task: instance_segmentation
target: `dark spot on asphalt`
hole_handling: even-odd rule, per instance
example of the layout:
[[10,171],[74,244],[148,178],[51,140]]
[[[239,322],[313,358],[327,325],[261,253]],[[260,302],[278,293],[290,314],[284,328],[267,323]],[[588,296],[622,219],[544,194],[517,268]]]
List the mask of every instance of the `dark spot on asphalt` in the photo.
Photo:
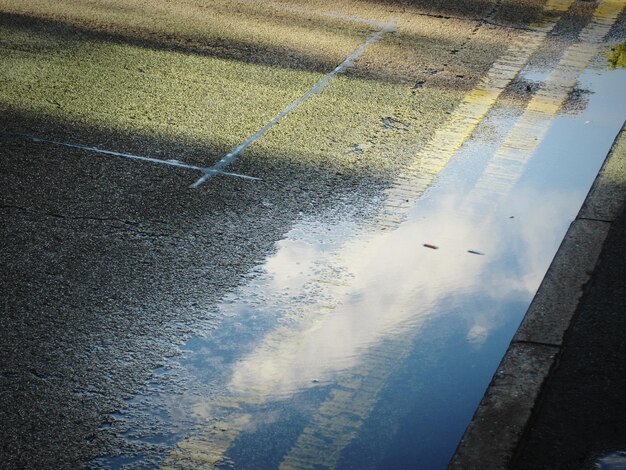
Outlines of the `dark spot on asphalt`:
[[383,117],[382,120],[382,127],[385,129],[391,129],[407,131],[410,126],[406,123],[398,119],[391,117]]

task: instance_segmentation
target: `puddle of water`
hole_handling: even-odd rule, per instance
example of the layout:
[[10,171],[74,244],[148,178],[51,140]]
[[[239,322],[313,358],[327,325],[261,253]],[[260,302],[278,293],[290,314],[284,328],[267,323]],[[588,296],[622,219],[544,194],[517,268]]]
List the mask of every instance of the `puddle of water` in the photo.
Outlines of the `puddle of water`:
[[541,83],[545,82],[551,71],[543,69],[538,69],[528,67],[520,73],[520,78],[527,81]]
[[[490,162],[522,112],[515,109],[495,109],[431,187],[408,212],[406,220],[394,230],[364,230],[353,220],[327,223],[306,219],[291,231],[257,276],[215,308],[223,324],[184,344],[182,358],[159,376],[173,374],[182,385],[173,392],[165,385],[135,399],[122,414],[129,429],[143,429],[128,440],[171,450],[163,462],[173,467],[203,463],[236,468],[298,468],[307,467],[370,468],[445,467],[568,228],[624,121],[626,71],[588,71],[579,79],[579,87],[593,91],[580,113],[557,117],[531,158],[487,179],[492,186],[481,186]],[[100,459],[98,466],[141,468],[141,460]],[[148,415],[154,424],[149,430],[140,423]]]
[[614,452],[607,453],[597,458],[594,463],[592,468],[595,470],[626,470],[626,451],[618,451]]

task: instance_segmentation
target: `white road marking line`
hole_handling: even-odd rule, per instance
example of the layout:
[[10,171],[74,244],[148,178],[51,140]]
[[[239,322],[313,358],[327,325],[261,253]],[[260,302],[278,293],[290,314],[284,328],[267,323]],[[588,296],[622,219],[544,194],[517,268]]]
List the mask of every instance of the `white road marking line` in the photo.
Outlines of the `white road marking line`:
[[23,140],[28,140],[37,143],[43,143],[86,151],[103,155],[148,162],[150,163],[175,167],[190,170],[199,171],[205,174],[217,174],[245,179],[249,180],[260,181],[260,178],[235,173],[227,172],[217,169],[202,167],[185,163],[178,160],[163,160],[151,157],[136,155],[128,153],[101,149],[96,147],[57,141],[25,134],[10,134],[9,137],[19,138]]
[[[386,24],[382,29],[370,35],[367,40],[356,49],[339,65],[332,71],[321,79],[310,89],[303,95],[283,110],[264,126],[251,136],[229,152],[216,164],[209,169],[220,171],[229,165],[235,160],[252,144],[266,133],[270,129],[281,121],[290,113],[304,102],[311,98],[325,89],[334,77],[354,65],[355,61],[359,59],[370,45],[379,41],[385,33],[395,32],[396,26],[395,22]],[[208,172],[189,187],[197,188],[213,176],[213,172]]]

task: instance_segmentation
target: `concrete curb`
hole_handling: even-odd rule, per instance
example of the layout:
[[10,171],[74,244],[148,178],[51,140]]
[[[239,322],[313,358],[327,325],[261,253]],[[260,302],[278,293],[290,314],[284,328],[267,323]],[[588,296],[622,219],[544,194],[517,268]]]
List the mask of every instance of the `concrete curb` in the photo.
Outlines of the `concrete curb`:
[[612,223],[620,213],[626,199],[626,123],[615,141],[577,217],[570,226],[521,324],[495,374],[449,465],[449,469],[504,469],[509,467],[526,429],[544,384],[557,363],[565,334],[573,319],[585,286],[593,272]]

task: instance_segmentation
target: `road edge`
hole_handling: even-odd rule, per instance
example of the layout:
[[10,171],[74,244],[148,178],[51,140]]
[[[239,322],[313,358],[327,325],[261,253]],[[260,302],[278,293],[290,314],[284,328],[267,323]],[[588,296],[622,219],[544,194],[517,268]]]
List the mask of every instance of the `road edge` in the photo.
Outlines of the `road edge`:
[[558,361],[566,332],[573,320],[585,287],[594,271],[610,228],[626,202],[626,122],[618,134],[576,218],[571,224],[540,286],[489,385],[449,464],[448,469],[504,469],[509,467],[526,429],[543,387]]

